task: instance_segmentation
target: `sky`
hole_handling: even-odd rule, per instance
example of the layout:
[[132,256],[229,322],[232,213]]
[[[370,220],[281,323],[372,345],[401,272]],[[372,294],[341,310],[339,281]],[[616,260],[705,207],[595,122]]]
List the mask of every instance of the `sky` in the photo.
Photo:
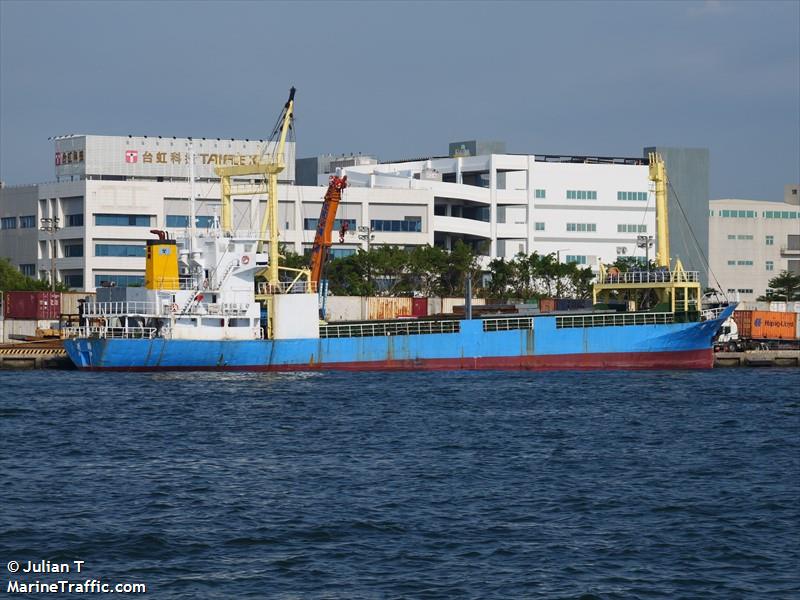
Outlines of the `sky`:
[[783,185],[800,181],[800,1],[762,2],[391,2],[49,2],[0,0],[0,178],[10,185],[54,180],[52,136],[75,133],[243,138],[267,138],[293,84],[296,88],[297,157],[358,152],[384,160],[446,155],[449,142],[473,139],[504,141],[510,153],[641,157],[643,148],[654,145],[710,148],[710,198],[783,199]]

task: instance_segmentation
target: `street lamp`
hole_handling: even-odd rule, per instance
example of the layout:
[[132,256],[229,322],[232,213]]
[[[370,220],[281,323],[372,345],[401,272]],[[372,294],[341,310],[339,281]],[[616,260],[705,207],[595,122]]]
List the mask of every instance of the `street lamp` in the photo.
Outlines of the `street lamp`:
[[51,266],[50,273],[51,291],[55,291],[55,275],[56,271],[55,267],[56,249],[56,243],[55,234],[60,229],[58,217],[44,217],[40,219],[40,231],[46,232],[50,235],[51,249]]
[[637,235],[637,248],[645,249],[646,255],[646,269],[649,273],[649,250],[654,244],[654,237],[649,235]]

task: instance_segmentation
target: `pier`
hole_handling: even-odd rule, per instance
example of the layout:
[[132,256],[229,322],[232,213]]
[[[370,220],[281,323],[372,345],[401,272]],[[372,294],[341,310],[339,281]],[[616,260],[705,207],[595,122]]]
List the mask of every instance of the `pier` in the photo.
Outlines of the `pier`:
[[800,367],[800,350],[755,350],[744,352],[719,352],[715,354],[715,359],[714,364],[715,368],[734,367]]
[[47,341],[10,344],[0,344],[0,369],[73,369],[74,367],[62,345],[61,340],[47,340]]

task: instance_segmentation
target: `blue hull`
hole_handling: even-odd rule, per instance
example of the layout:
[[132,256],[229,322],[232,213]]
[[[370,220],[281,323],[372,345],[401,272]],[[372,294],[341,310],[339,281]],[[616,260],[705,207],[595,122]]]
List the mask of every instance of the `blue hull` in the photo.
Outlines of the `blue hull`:
[[556,316],[535,318],[533,329],[519,329],[507,331],[484,331],[482,320],[463,320],[457,333],[286,340],[214,341],[196,340],[79,338],[64,341],[65,350],[78,368],[96,370],[307,370],[334,369],[366,370],[375,369],[561,369],[624,368],[709,368],[713,365],[712,339],[735,307],[730,307],[716,319],[705,322],[572,328],[556,328]]

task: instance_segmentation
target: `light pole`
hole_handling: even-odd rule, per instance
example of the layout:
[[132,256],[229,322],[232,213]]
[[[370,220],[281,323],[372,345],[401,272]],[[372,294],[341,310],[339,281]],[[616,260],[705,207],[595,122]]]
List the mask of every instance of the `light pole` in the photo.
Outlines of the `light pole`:
[[371,284],[371,259],[369,254],[371,250],[371,243],[374,238],[374,234],[373,234],[370,226],[357,226],[358,236],[358,240],[366,241],[367,251],[367,276],[368,284]]
[[50,235],[51,249],[51,266],[50,273],[51,291],[55,291],[55,275],[56,271],[55,267],[56,249],[56,243],[55,234],[60,229],[58,217],[44,217],[40,219],[40,230],[46,232]]
[[649,271],[649,249],[653,246],[654,242],[654,237],[649,235],[637,235],[637,248],[641,248],[645,249],[646,255],[646,271],[650,272]]
[[[556,296],[561,298],[561,276],[557,274],[556,291]],[[556,250],[557,260],[557,264],[561,265],[560,256],[561,251],[571,251],[570,247]]]

